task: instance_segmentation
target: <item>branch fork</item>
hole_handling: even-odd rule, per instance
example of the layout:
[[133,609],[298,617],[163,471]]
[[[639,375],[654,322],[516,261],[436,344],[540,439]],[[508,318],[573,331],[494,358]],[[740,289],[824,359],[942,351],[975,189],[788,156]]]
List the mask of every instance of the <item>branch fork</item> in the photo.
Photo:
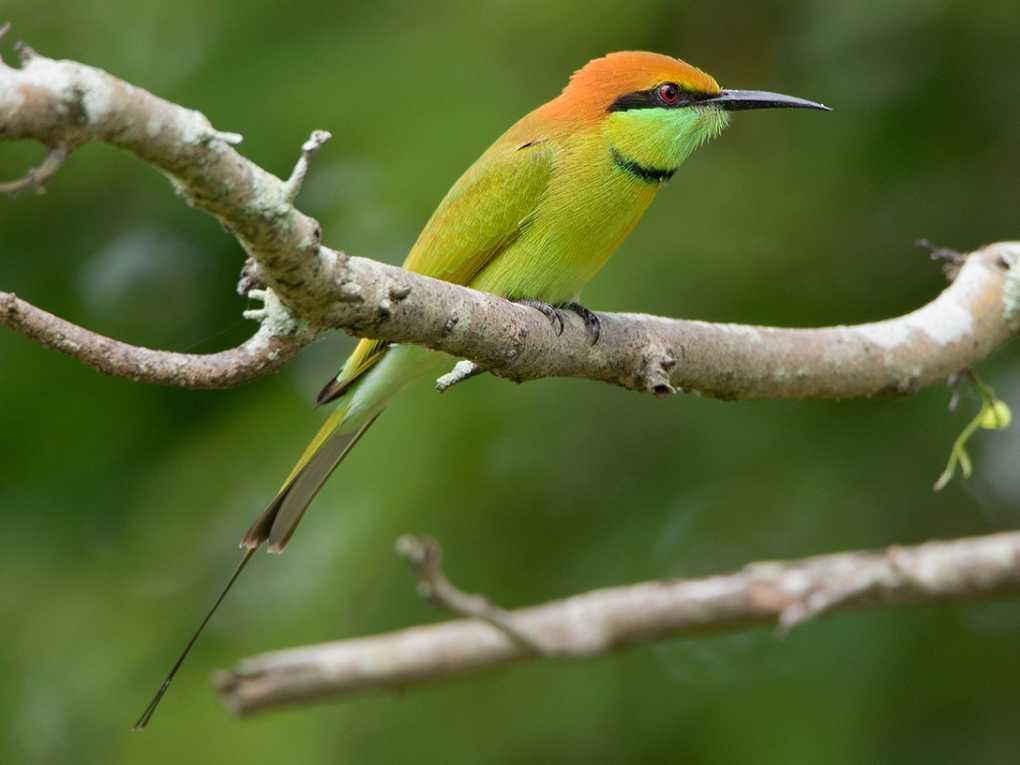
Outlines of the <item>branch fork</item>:
[[540,655],[547,653],[538,641],[527,635],[515,625],[512,614],[496,606],[482,595],[465,593],[453,585],[442,570],[442,548],[436,540],[430,537],[406,535],[397,539],[396,548],[399,555],[408,561],[418,580],[418,592],[420,596],[456,615],[477,619],[488,624],[528,651]]
[[45,193],[45,185],[59,170],[63,165],[69,153],[68,147],[63,146],[50,146],[43,161],[38,167],[30,169],[22,178],[6,182],[0,182],[0,194],[15,195],[23,191],[32,190],[39,194]]

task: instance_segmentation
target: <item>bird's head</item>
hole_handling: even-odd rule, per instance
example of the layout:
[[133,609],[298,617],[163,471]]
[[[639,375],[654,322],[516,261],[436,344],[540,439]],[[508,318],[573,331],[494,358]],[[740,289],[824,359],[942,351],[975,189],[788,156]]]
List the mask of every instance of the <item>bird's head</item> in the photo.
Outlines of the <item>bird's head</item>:
[[722,89],[713,77],[681,60],[660,54],[644,52],[617,52],[592,61],[575,73],[559,98],[557,110],[565,116],[600,124],[607,135],[612,149],[622,162],[653,171],[666,178],[699,146],[720,134],[728,124],[731,111],[772,108],[796,108],[829,110],[827,106],[802,99],[770,92]]

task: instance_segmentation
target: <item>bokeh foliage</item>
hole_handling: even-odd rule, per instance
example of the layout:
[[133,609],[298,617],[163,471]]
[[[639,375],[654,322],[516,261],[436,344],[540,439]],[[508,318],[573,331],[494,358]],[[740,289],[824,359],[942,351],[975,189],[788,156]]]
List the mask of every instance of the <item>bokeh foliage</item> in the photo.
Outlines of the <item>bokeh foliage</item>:
[[[1020,435],[983,433],[974,446],[977,476],[935,495],[930,488],[976,402],[951,415],[942,388],[901,401],[720,403],[688,396],[663,402],[593,383],[553,380],[518,386],[483,377],[440,398],[424,383],[393,407],[329,485],[283,558],[260,558],[215,620],[148,732],[132,735],[127,728],[235,560],[234,541],[276,486],[321,418],[308,403],[353,342],[341,336],[324,340],[275,378],[230,392],[185,392],[110,380],[8,333],[0,333],[0,501],[5,553],[0,569],[0,761],[5,762],[634,762],[1005,762],[1020,749],[1017,713],[1019,603],[932,607],[832,618],[778,640],[769,631],[657,645],[589,663],[520,665],[401,695],[382,695],[235,723],[210,693],[208,673],[254,651],[386,630],[440,617],[419,601],[391,542],[403,531],[428,531],[444,541],[453,579],[510,607],[613,583],[719,571],[748,561],[999,530],[1020,525]],[[43,54],[88,62],[208,114],[218,128],[245,134],[244,153],[284,175],[311,128],[329,128],[336,137],[319,156],[300,204],[320,219],[331,245],[397,263],[449,183],[514,119],[557,92],[574,67],[611,49],[642,48],[679,54],[732,86],[779,90],[832,103],[836,113],[747,113],[685,166],[584,298],[594,308],[802,326],[870,320],[912,309],[943,287],[942,276],[910,242],[920,236],[961,249],[1020,236],[1017,64],[1020,19],[1013,1],[917,0],[867,4],[545,0],[411,3],[5,0],[1,14]],[[159,174],[109,147],[88,146],[74,155],[45,196],[0,200],[0,287],[87,326],[143,345],[200,351],[224,348],[250,333],[233,290],[242,254],[214,221],[182,205]],[[1020,399],[1020,358],[1012,347],[984,365],[983,374],[1014,407]],[[37,146],[0,144],[0,171],[12,177],[41,155]]]

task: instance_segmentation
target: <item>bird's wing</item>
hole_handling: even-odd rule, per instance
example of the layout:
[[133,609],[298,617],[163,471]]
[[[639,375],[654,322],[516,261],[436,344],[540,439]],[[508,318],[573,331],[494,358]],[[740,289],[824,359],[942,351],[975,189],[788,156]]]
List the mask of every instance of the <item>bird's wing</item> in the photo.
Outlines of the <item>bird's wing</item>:
[[553,150],[550,142],[539,140],[519,142],[505,138],[498,141],[470,167],[449,191],[424,228],[404,264],[407,270],[465,286],[497,255],[517,239],[533,219],[553,172]]
[[[517,240],[533,219],[553,173],[554,151],[550,141],[532,137],[518,125],[501,138],[474,163],[451,188],[427,223],[403,265],[407,270],[465,286],[495,257]],[[386,343],[365,338],[357,346],[336,378],[330,380],[319,394],[318,403],[323,404],[338,398],[385,354]]]

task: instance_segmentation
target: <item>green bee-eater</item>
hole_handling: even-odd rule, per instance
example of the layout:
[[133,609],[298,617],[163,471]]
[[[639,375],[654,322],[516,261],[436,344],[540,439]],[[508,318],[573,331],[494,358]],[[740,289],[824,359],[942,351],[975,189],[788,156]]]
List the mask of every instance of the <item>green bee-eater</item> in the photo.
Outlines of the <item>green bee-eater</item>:
[[[819,103],[763,91],[722,90],[712,76],[676,58],[648,52],[616,52],[592,61],[575,73],[560,95],[524,117],[497,139],[452,187],[425,226],[404,263],[405,269],[530,304],[563,328],[559,309],[575,311],[584,319],[595,342],[599,332],[598,318],[578,303],[579,294],[635,226],[661,187],[695,149],[722,133],[732,111],[771,108],[829,109]],[[337,376],[319,393],[319,404],[334,402],[336,407],[264,512],[255,520],[240,542],[246,553],[211,610],[193,636],[135,727],[144,727],[198,635],[256,549],[266,542],[270,552],[282,552],[316,493],[384,408],[408,383],[444,364],[444,357],[426,349],[362,339]]]

